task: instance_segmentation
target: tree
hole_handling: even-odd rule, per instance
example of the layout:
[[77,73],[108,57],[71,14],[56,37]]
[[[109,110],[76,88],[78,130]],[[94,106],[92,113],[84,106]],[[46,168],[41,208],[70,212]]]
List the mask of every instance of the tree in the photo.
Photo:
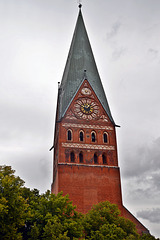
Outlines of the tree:
[[153,236],[144,234],[145,235],[141,236],[137,233],[136,228],[134,223],[129,220],[125,218],[120,216],[120,211],[116,205],[106,201],[93,206],[91,210],[85,215],[84,216],[83,220],[83,224],[85,232],[85,239],[91,239],[98,240],[96,239],[107,240],[119,240],[123,239],[130,240],[150,240],[155,239]]
[[52,194],[48,191],[44,194],[40,194],[38,189],[29,190],[31,189],[24,187],[24,181],[18,177],[14,175],[15,171],[10,168],[12,167],[4,166],[0,166],[0,239],[3,240],[54,240],[58,239],[63,240],[89,239],[114,240],[154,240],[155,238],[150,235],[143,235],[141,236],[137,234],[135,226],[132,222],[120,216],[120,212],[117,206],[108,202],[103,202],[93,206],[92,210],[86,214],[78,213],[70,200],[68,195],[64,196],[60,192],[56,195]]
[[142,240],[159,240],[159,238],[156,239],[155,237],[149,234],[143,234],[142,237],[141,235],[139,239]]
[[39,195],[38,200],[37,197],[38,195],[28,198],[28,202],[30,207],[31,215],[26,222],[26,236],[33,238],[33,233],[37,232],[36,233],[38,237],[37,239],[79,239],[83,234],[81,220],[81,214],[75,211],[75,208],[72,203],[69,199],[68,195],[62,197],[62,193],[58,193],[57,196],[47,191],[45,194]]
[[22,197],[22,191],[24,183],[25,182],[18,177],[14,176],[15,171],[10,168],[12,167],[6,166],[1,166],[0,169],[0,239],[22,239],[22,235],[18,230],[25,225],[25,220],[28,215],[29,217],[28,207],[29,207],[26,200]]
[[81,220],[81,214],[75,211],[75,208],[67,195],[63,197],[61,192],[57,195],[51,194],[50,191],[40,195],[37,189],[30,190],[29,188],[24,187],[24,181],[18,177],[14,175],[15,171],[10,168],[12,167],[2,166],[0,168],[0,239],[8,239],[13,240],[26,239],[77,239],[81,238],[83,234]]

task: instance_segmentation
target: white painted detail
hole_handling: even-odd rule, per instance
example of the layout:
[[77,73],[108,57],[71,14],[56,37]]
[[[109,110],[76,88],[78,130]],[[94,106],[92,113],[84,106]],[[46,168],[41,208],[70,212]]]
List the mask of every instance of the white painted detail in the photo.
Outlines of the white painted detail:
[[109,130],[113,130],[113,127],[109,126],[105,126],[95,125],[85,124],[81,124],[67,123],[63,123],[62,126],[65,127],[70,127],[81,128],[85,128],[89,129],[87,128],[98,129]]
[[99,145],[89,144],[85,144],[71,143],[62,143],[62,147],[78,148],[90,149],[94,149],[107,150],[115,150],[115,147],[113,146]]

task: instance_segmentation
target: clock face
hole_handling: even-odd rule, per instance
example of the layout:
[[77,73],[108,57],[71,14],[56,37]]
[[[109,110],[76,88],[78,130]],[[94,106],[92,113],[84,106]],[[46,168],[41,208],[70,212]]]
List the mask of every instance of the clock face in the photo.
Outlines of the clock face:
[[100,112],[98,103],[96,101],[86,98],[79,98],[76,102],[75,100],[74,108],[74,112],[77,118],[80,118],[88,120],[96,119],[100,116],[99,115]]
[[93,111],[93,106],[92,105],[88,103],[85,103],[81,105],[81,111],[85,114],[91,114]]

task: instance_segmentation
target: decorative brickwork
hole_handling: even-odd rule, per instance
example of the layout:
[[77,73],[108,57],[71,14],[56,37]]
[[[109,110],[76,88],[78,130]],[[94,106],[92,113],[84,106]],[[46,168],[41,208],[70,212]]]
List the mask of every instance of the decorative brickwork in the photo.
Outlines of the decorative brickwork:
[[[115,134],[115,128],[113,124],[109,119],[102,106],[87,80],[86,79],[75,96],[67,110],[63,119],[55,125],[60,128],[56,141],[56,147],[58,143],[58,146],[55,150],[55,162],[54,181],[52,185],[52,191],[56,193],[62,190],[64,193],[68,193],[73,201],[77,206],[79,211],[85,212],[89,210],[93,204],[97,203],[99,200],[106,201],[109,195],[110,202],[122,204],[118,162],[117,157],[116,137]],[[75,114],[75,106],[78,102],[78,112],[82,111],[86,117],[82,117],[78,118]],[[99,115],[98,120],[94,117],[89,120],[88,116],[93,113]],[[89,196],[93,191],[97,197],[91,201]],[[76,186],[77,180],[72,180],[75,178],[80,180],[81,187]],[[107,136],[107,140],[104,144],[104,132]],[[91,98],[94,95],[94,101],[86,100]],[[96,185],[97,177],[99,178],[99,184]],[[80,188],[83,193],[80,198]],[[68,136],[68,132],[71,132],[72,136]],[[80,139],[80,132],[84,134]],[[81,100],[78,99],[81,93]],[[69,168],[72,168],[72,172],[70,172]],[[79,179],[83,178],[83,182]],[[105,171],[108,175],[104,174]],[[92,137],[94,132],[94,138]],[[103,160],[105,155],[105,161]],[[112,176],[112,170],[114,174]],[[82,154],[83,156],[83,162],[82,159]]]
[[113,127],[109,126],[94,125],[86,124],[82,124],[68,123],[63,123],[62,126],[65,127],[79,128],[92,129],[96,129],[109,130],[113,130]]
[[86,144],[71,143],[62,143],[62,147],[75,148],[88,149],[92,149],[107,150],[115,150],[115,147],[113,146],[100,145]]

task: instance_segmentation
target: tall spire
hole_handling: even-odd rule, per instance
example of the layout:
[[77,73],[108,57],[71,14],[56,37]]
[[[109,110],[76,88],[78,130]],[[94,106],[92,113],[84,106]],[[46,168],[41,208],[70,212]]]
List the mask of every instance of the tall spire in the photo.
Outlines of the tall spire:
[[110,119],[114,123],[105,94],[101,81],[96,64],[91,47],[87,33],[84,23],[81,10],[82,5],[79,3],[79,13],[74,33],[67,60],[62,79],[60,89],[61,89],[59,99],[59,121],[63,117],[71,102],[77,91],[82,83],[84,79],[84,70],[85,72],[85,76],[95,92],[98,98]]

